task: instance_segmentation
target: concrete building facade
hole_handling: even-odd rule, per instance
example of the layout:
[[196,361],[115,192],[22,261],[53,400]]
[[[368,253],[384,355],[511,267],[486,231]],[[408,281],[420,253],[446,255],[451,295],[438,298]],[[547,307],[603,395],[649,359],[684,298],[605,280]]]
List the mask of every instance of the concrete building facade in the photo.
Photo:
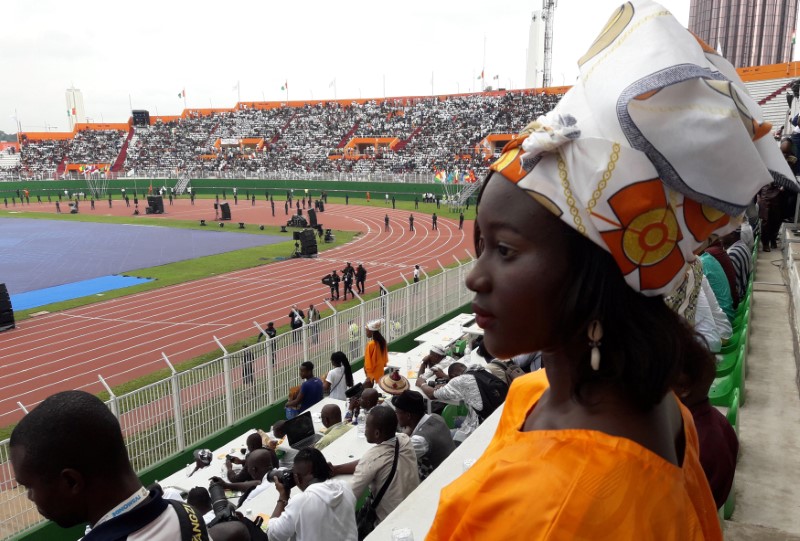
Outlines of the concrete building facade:
[[689,29],[711,46],[719,51],[736,67],[758,66],[792,61],[792,37],[797,23],[798,0],[691,0],[689,22]]

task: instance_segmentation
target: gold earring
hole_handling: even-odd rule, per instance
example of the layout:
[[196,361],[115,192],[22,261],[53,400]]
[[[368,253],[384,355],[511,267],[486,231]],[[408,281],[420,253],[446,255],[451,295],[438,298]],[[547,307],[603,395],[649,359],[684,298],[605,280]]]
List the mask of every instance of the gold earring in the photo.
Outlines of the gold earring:
[[598,371],[599,370],[601,357],[599,347],[601,344],[600,340],[603,338],[603,331],[601,323],[597,320],[594,320],[590,325],[588,330],[589,344],[591,348],[591,352],[590,363],[593,370]]

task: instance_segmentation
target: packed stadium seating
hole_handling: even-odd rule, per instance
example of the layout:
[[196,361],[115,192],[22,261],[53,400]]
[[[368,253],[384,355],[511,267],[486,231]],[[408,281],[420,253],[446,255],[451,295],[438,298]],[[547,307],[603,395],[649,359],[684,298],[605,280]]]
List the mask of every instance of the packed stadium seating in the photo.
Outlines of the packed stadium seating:
[[[429,173],[453,167],[481,174],[492,158],[476,146],[488,135],[518,132],[528,122],[552,108],[561,96],[526,91],[440,97],[408,98],[346,103],[328,102],[291,107],[255,108],[243,104],[233,110],[215,111],[210,114],[190,114],[167,122],[157,119],[148,127],[136,127],[127,149],[122,173],[133,171],[140,174],[169,171],[201,175],[205,172],[246,172],[250,174],[292,172]],[[120,153],[126,134],[117,130],[101,131],[84,130],[67,140],[23,140],[21,170],[23,174],[53,174],[64,163],[112,163]],[[353,138],[387,138],[393,141],[392,148],[384,146],[376,150],[369,146],[357,156],[344,146]],[[243,145],[222,145],[219,141],[253,139],[259,144]]]

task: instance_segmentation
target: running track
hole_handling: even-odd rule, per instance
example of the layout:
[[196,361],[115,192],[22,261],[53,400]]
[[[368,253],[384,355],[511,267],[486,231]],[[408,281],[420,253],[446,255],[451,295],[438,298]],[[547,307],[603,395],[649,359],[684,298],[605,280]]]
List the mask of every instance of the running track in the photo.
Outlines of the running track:
[[[430,216],[415,213],[415,233],[408,232],[408,211],[394,211],[378,203],[368,206],[326,205],[326,212],[317,215],[325,228],[362,231],[362,235],[349,244],[321,253],[318,259],[295,259],[199,280],[22,321],[15,330],[0,334],[0,427],[16,421],[22,416],[18,401],[30,409],[52,393],[68,389],[82,389],[95,393],[103,390],[98,375],[114,386],[165,367],[160,353],[165,352],[172,362],[181,362],[218,348],[211,338],[213,334],[225,345],[256,334],[252,322],[275,321],[277,327],[287,323],[290,308],[294,303],[305,310],[309,303],[323,305],[327,290],[319,279],[333,269],[341,270],[347,261],[364,264],[368,271],[367,292],[376,291],[378,280],[386,285],[401,282],[400,272],[409,277],[414,263],[431,270],[453,262],[453,255],[463,259],[472,249],[472,222],[465,222],[465,230],[459,231],[457,221],[440,215],[437,232],[430,229]],[[275,225],[287,222],[282,202],[276,201],[276,217],[272,217],[265,200],[253,206],[241,199],[238,206],[231,205],[234,223]],[[165,216],[172,219],[207,220],[214,226],[211,200],[198,200],[193,208],[187,200],[177,200]],[[118,200],[110,210],[103,201],[97,203],[96,214],[127,215],[132,212]],[[54,212],[53,205],[32,205],[23,210]],[[393,227],[384,232],[384,215],[388,213]],[[420,210],[434,211],[434,205],[422,205]]]

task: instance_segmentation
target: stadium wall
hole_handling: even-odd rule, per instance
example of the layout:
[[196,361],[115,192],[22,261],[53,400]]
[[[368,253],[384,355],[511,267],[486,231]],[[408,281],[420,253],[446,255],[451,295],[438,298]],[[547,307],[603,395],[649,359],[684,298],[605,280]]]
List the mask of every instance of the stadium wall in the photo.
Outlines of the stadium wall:
[[[243,418],[224,430],[159,464],[140,473],[139,477],[145,486],[164,478],[193,462],[193,450],[199,448],[217,449],[255,426],[266,429],[279,420],[285,418],[285,399],[250,416]],[[50,541],[72,541],[84,536],[84,525],[64,529],[49,521],[23,534],[12,538],[15,541],[35,541],[43,539]],[[408,352],[419,344],[413,338],[426,332],[462,313],[472,313],[471,304],[467,304],[431,322],[414,332],[390,343],[392,351],[401,352]],[[363,367],[363,357],[352,364],[354,372]]]
[[[373,200],[381,199],[386,192],[400,200],[412,200],[423,193],[431,192],[440,195],[445,193],[445,184],[427,183],[421,184],[407,183],[300,180],[210,179],[193,179],[190,185],[196,195],[219,195],[224,188],[232,199],[232,189],[236,187],[240,197],[244,198],[248,190],[255,193],[257,200],[263,200],[264,190],[269,190],[270,194],[281,201],[285,199],[285,190],[295,189],[295,198],[299,197],[308,188],[312,197],[317,198],[320,191],[327,191],[330,197],[344,197],[347,193],[350,197],[363,198],[368,191]],[[31,201],[36,201],[36,196],[41,195],[45,203],[48,195],[55,201],[65,189],[71,194],[89,190],[86,180],[70,180],[38,181],[19,181],[0,182],[0,199],[16,197],[16,191],[30,190]],[[131,197],[135,190],[140,194],[146,194],[151,182],[149,179],[125,179],[108,180],[108,188],[115,199],[120,199],[122,187]],[[176,179],[151,179],[154,191],[162,186],[173,187],[176,183]]]

